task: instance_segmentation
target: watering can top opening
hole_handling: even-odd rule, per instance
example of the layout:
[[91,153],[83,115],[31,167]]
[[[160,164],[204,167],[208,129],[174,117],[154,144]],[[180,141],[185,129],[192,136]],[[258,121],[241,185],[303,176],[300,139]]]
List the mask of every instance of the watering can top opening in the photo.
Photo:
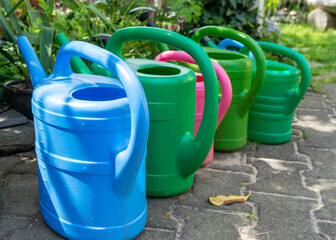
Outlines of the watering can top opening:
[[[274,74],[280,74],[283,76],[290,75],[288,76],[295,74],[299,75],[300,74],[299,69],[291,65],[271,60],[266,60],[266,69],[269,73],[269,71],[274,72]],[[255,68],[255,63],[254,65],[254,70]]]
[[102,119],[111,118],[125,114],[125,109],[127,109],[129,115],[129,104],[126,93],[119,80],[108,77],[96,76],[94,80],[91,75],[78,74],[74,74],[69,77],[65,77],[55,78],[50,76],[37,85],[33,93],[32,103],[40,108],[49,110],[47,112],[57,115],[66,115],[68,117],[95,119]]
[[251,59],[247,56],[239,53],[226,50],[218,49],[207,47],[203,47],[204,50],[208,55],[211,59],[223,66],[227,66],[229,67],[229,71],[241,71],[239,72],[251,71],[253,67],[253,63]]
[[[190,79],[189,75],[194,77],[191,78],[194,78],[195,73],[191,69],[175,64],[164,62],[160,62],[152,60],[140,59],[135,58],[133,59],[127,59],[125,60],[136,73],[140,77],[150,77],[148,78],[156,77],[160,77],[160,82],[164,81],[168,81],[168,82],[185,80],[186,79]],[[174,77],[173,79],[170,77]]]

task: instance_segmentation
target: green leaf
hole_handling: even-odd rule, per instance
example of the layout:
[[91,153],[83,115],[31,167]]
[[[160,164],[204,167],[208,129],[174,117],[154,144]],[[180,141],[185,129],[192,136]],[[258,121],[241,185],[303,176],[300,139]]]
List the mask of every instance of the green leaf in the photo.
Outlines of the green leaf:
[[49,27],[50,23],[50,19],[48,15],[44,12],[43,12],[41,16],[41,21],[42,19],[43,26],[48,27]]
[[18,69],[23,73],[23,71],[20,67],[16,65],[16,61],[8,52],[4,51],[0,48],[0,53],[5,57]]
[[25,0],[21,0],[17,2],[14,7],[7,12],[7,17],[9,15],[17,9],[21,7],[23,6],[21,5],[23,5]]
[[41,28],[42,26],[42,22],[43,24],[40,14],[41,13],[37,10],[28,10],[28,12],[30,24],[33,29],[33,31],[34,31]]
[[54,29],[46,27],[42,27],[42,29],[40,33],[40,38],[39,49],[40,55],[39,57],[41,64],[47,75],[51,73],[52,71],[52,50],[54,35]]
[[105,1],[107,0],[98,0],[94,2],[94,4],[98,4],[101,3],[105,5],[109,4]]
[[236,16],[236,20],[237,19],[243,23],[241,24],[245,24],[243,25],[247,24],[247,16],[245,12],[241,12],[241,14],[237,14]]
[[48,3],[50,9],[53,9],[54,4],[54,0],[49,0]]
[[34,32],[30,32],[24,31],[20,33],[19,36],[23,36],[22,35],[27,37],[29,41],[32,45],[39,44],[39,34]]
[[192,13],[193,13],[192,9],[188,8],[182,8],[179,13],[180,15],[185,17],[185,21],[190,22],[192,19]]
[[8,24],[5,17],[4,16],[0,8],[0,27],[3,32],[3,33],[8,41],[15,43],[16,43],[16,38],[12,30]]
[[65,0],[61,2],[66,5],[65,6],[69,7],[71,10],[75,10],[79,8],[80,8],[81,4],[78,2],[74,0]]
[[26,6],[28,11],[30,10],[34,10],[33,9],[31,5],[29,0],[25,0]]
[[3,79],[9,79],[12,77],[1,73],[0,74],[0,78]]
[[230,4],[232,5],[234,9],[237,9],[237,4],[236,0],[230,0]]
[[92,4],[91,4],[87,7],[99,18],[107,25],[111,25],[111,23],[97,8]]
[[174,1],[174,4],[172,6],[172,10],[174,10],[180,8],[183,4],[184,0],[178,0]]
[[254,27],[254,26],[253,22],[252,24],[251,21],[248,20],[247,24],[252,28]]
[[1,0],[2,5],[5,9],[7,13],[7,16],[9,16],[10,22],[11,23],[13,27],[17,34],[18,33],[22,31],[20,26],[19,24],[19,20],[16,15],[14,11],[18,8],[19,4],[18,6],[17,4],[15,9],[9,0]]

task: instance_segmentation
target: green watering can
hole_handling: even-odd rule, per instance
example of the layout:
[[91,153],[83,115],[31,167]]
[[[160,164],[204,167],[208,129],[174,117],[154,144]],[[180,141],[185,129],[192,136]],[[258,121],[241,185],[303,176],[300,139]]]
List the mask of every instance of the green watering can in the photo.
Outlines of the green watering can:
[[[199,29],[191,38],[198,43],[205,36],[215,36],[234,39],[242,43],[250,49],[255,56],[256,66],[256,76],[254,82],[252,83],[253,64],[251,60],[248,56],[238,53],[215,48],[203,47],[203,48],[210,58],[220,64],[226,71],[231,81],[232,89],[232,102],[223,120],[217,129],[214,142],[214,147],[216,151],[232,151],[240,149],[245,146],[247,139],[247,135],[248,117],[249,109],[261,89],[265,78],[266,62],[263,52],[257,42],[247,35],[238,31],[222,27],[214,26],[207,26]],[[194,66],[190,65],[189,66],[197,71]]]
[[[139,40],[154,41],[172,45],[186,52],[193,57],[203,74],[205,86],[205,101],[204,112],[200,127],[194,138],[195,107],[196,103],[196,77],[193,71],[182,66],[158,61],[143,59],[125,59],[137,75],[145,91],[149,109],[150,125],[146,163],[147,196],[166,197],[182,193],[190,187],[193,181],[194,173],[203,163],[210,149],[215,134],[218,109],[218,86],[215,71],[209,58],[200,46],[190,39],[179,34],[158,28],[144,27],[131,27],[116,31],[108,41],[106,49],[123,59],[122,52],[122,47],[125,42]],[[95,74],[105,75],[111,74],[97,65],[92,64],[91,69]]]
[[[271,144],[278,144],[290,141],[292,134],[292,120],[295,109],[303,97],[309,86],[311,78],[311,73],[308,62],[300,53],[284,46],[267,42],[257,42],[263,50],[275,53],[289,58],[295,61],[301,71],[301,78],[298,85],[300,73],[298,69],[290,65],[270,60],[267,60],[266,75],[264,84],[259,94],[250,109],[248,127],[248,139],[259,142]],[[248,50],[244,47],[240,51],[247,54]]]

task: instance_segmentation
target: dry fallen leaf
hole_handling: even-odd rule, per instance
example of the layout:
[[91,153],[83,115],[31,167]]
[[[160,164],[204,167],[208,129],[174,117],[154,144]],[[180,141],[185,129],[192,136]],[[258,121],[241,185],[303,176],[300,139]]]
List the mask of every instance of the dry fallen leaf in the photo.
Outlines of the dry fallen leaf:
[[251,193],[251,191],[248,192],[250,193],[246,196],[226,196],[220,195],[216,197],[209,197],[209,201],[214,205],[219,206],[223,204],[223,205],[230,204],[236,202],[246,202],[249,197],[250,197]]

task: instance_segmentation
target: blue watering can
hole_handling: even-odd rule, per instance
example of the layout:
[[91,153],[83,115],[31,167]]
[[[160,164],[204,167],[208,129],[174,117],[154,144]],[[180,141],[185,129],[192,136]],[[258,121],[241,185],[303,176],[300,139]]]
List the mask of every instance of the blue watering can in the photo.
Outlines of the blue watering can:
[[[34,89],[32,101],[32,109],[34,117],[35,133],[35,143],[38,167],[40,209],[43,217],[49,226],[64,237],[71,239],[131,239],[138,235],[145,226],[147,214],[145,171],[146,147],[149,129],[149,116],[146,98],[142,87],[137,77],[129,66],[117,57],[105,50],[87,43],[74,41],[64,45],[59,51],[55,63],[53,73],[47,77],[26,37],[20,37],[17,41],[30,73]],[[74,56],[78,56],[96,63],[113,73],[118,79],[106,77],[78,74],[74,74],[70,66],[70,58]]]

